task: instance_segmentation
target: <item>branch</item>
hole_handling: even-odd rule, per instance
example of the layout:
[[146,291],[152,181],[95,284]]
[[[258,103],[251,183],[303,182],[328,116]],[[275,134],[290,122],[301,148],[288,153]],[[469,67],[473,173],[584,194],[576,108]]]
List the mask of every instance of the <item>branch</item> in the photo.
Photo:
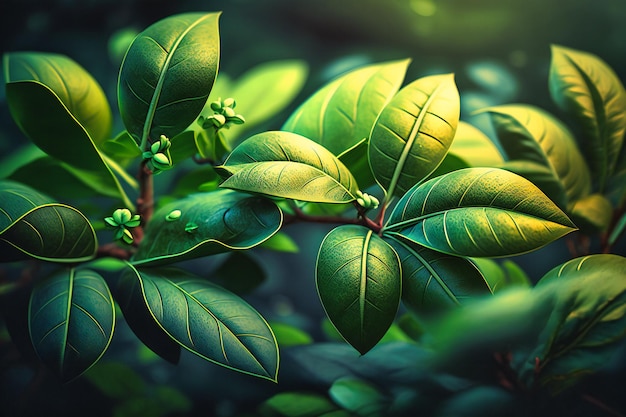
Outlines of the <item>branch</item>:
[[140,187],[140,193],[137,200],[137,212],[141,217],[141,226],[132,229],[134,241],[134,245],[138,245],[143,238],[144,233],[143,229],[152,216],[154,209],[154,189],[153,174],[147,166],[145,159],[140,165],[138,175],[138,179]]

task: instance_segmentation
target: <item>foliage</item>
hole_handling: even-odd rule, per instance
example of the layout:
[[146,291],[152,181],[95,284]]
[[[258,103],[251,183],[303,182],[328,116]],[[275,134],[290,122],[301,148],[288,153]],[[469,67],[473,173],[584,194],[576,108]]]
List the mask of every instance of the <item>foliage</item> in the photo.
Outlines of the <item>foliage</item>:
[[[43,152],[16,164],[0,183],[0,261],[31,261],[47,265],[41,273],[0,291],[4,298],[23,286],[30,293],[26,319],[31,346],[41,361],[64,382],[77,378],[100,360],[114,336],[116,307],[139,340],[163,359],[177,364],[182,348],[216,365],[276,382],[279,374],[279,343],[289,348],[287,359],[303,367],[319,354],[328,362],[336,354],[343,367],[319,373],[318,390],[277,393],[258,407],[266,416],[409,416],[421,408],[433,415],[481,415],[492,403],[499,414],[524,415],[533,411],[515,407],[526,397],[534,399],[540,412],[543,398],[562,394],[602,369],[625,337],[626,259],[609,253],[625,229],[626,176],[626,91],[607,63],[590,54],[554,45],[549,80],[554,103],[577,125],[578,141],[568,126],[542,109],[520,104],[486,108],[500,144],[496,147],[487,135],[460,119],[460,98],[453,74],[428,75],[403,84],[410,60],[379,63],[349,71],[322,87],[296,109],[279,130],[259,131],[242,141],[238,136],[280,112],[301,90],[307,68],[297,60],[265,64],[234,81],[217,74],[220,55],[218,13],[185,13],[160,20],[138,34],[127,49],[119,72],[117,98],[124,131],[111,136],[113,113],[97,81],[69,57],[52,54],[17,52],[4,55],[7,103],[18,128]],[[319,245],[315,273],[318,295],[333,329],[350,345],[320,345],[300,329],[265,318],[241,296],[264,280],[263,269],[245,252],[256,247],[293,253],[299,248],[283,230],[298,221],[333,225]],[[603,254],[586,254],[554,268],[535,285],[514,262],[487,259],[517,255],[537,250],[569,234],[577,239],[600,237]],[[184,261],[210,260],[220,254],[227,259],[208,279]],[[184,174],[169,195],[154,185],[173,172]],[[106,392],[108,375],[98,364],[86,376]],[[109,390],[108,394],[139,402],[139,397]],[[8,322],[21,311],[4,310]],[[103,203],[88,208],[85,196]],[[178,398],[181,410],[187,407],[186,398]],[[128,172],[137,169],[137,181]]]

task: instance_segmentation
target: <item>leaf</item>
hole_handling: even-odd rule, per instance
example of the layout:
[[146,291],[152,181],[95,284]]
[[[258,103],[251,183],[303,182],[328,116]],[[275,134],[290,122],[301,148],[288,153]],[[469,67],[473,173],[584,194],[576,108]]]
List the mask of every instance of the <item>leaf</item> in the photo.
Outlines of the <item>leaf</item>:
[[261,416],[268,417],[350,417],[349,413],[342,411],[326,397],[316,393],[300,392],[284,392],[272,396],[260,405],[258,410]]
[[311,336],[297,327],[285,323],[277,322],[270,322],[270,326],[275,335],[279,347],[283,348],[300,345],[309,344],[313,343],[313,340]]
[[[171,263],[233,250],[248,249],[262,243],[279,230],[282,223],[282,212],[272,201],[259,197],[249,196],[228,190],[218,190],[213,192],[192,194],[185,198],[168,204],[156,211],[146,227],[144,239],[133,258],[133,264],[138,265]],[[174,221],[167,221],[168,214],[175,210],[180,210],[181,216]],[[196,225],[195,230],[189,227]]]
[[249,293],[253,291],[266,280],[267,274],[260,264],[251,256],[243,252],[231,252],[228,257],[210,276],[210,280],[224,288],[239,295]]
[[20,147],[8,155],[4,156],[0,162],[0,178],[6,178],[21,167],[45,155],[43,151],[33,144],[30,143]]
[[115,137],[105,141],[101,144],[101,148],[104,153],[118,163],[124,165],[141,156],[141,151],[133,139],[127,131],[123,131]]
[[278,232],[271,237],[260,245],[263,248],[286,253],[299,253],[299,248],[296,242],[287,234],[283,232]]
[[554,177],[554,172],[551,168],[541,164],[524,160],[516,160],[512,161],[508,161],[498,167],[506,170],[523,177],[535,185],[560,208],[564,210],[568,209],[568,200],[561,182]]
[[92,367],[85,375],[86,379],[97,388],[100,392],[113,399],[120,400],[124,400],[130,398],[144,396],[146,391],[146,384],[143,378],[130,367],[120,362],[106,361],[100,361],[97,365]]
[[46,86],[32,81],[19,81],[6,84],[7,101],[13,118],[22,131],[40,148],[49,155],[76,168],[90,173],[91,177],[98,178],[107,189],[117,189],[117,196],[129,209],[133,206],[105,158],[96,147],[95,143],[83,126],[78,122],[76,118],[62,103],[55,93]]
[[613,214],[613,208],[610,201],[601,194],[592,194],[575,202],[571,210],[571,216],[576,225],[580,228],[583,233],[590,234],[606,231],[611,222]]
[[309,138],[322,145],[336,156],[351,148],[364,138],[368,138],[372,127],[381,110],[399,89],[410,61],[402,60],[372,65],[351,71],[334,80],[319,90],[300,106],[289,118],[281,130],[293,132]]
[[501,387],[485,386],[475,386],[462,391],[456,394],[439,407],[436,417],[500,417],[506,415],[518,415],[520,406],[513,394]]
[[220,174],[229,176],[221,185],[221,187],[310,202],[343,203],[355,200],[358,186],[353,176],[343,164],[330,152],[318,144],[302,136],[289,132],[271,131],[254,135],[235,148],[223,165],[216,168]]
[[65,382],[76,378],[99,360],[108,347],[112,337],[115,324],[115,310],[112,297],[103,278],[95,272],[86,269],[78,271],[72,268],[58,273],[42,282],[33,290],[29,308],[29,329],[34,348],[41,359],[58,376]]
[[[499,140],[507,154],[509,160],[519,160],[533,162],[549,168],[552,174],[552,181],[559,184],[566,196],[568,205],[579,199],[589,195],[591,188],[591,177],[586,163],[580,152],[572,134],[562,123],[548,113],[536,107],[525,105],[506,105],[502,106],[491,107],[485,110],[490,116]],[[550,188],[557,188],[556,184]]]
[[624,213],[619,219],[611,233],[610,233],[608,241],[609,245],[613,245],[619,238],[626,228],[626,213]]
[[362,354],[366,353],[382,338],[394,319],[399,305],[401,290],[401,271],[398,256],[392,248],[378,236],[365,227],[353,225],[343,225],[332,230],[324,239],[321,245],[316,264],[316,279],[318,292],[327,315],[337,329],[346,340],[350,344]]
[[0,186],[0,261],[7,262],[33,257],[38,259],[57,262],[78,262],[88,260],[95,255],[97,247],[96,235],[91,225],[84,215],[74,208],[66,205],[51,202],[47,197],[24,185],[12,181],[2,180]]
[[604,190],[607,180],[614,170],[623,142],[626,129],[626,92],[621,82],[615,73],[603,60],[592,54],[553,44],[549,80],[550,94],[559,108],[577,121],[583,130],[585,136],[583,142],[589,155],[588,160],[593,171],[593,177],[597,180],[600,191]]
[[346,166],[353,175],[360,186],[364,189],[375,184],[375,180],[369,164],[367,153],[369,145],[369,139],[365,138],[360,141],[352,147],[338,155],[339,160]]
[[[67,110],[86,131],[95,144],[100,144],[109,137],[112,125],[112,113],[104,91],[94,78],[81,66],[71,59],[63,55],[49,53],[31,52],[14,52],[5,54],[4,59],[4,67],[5,79],[7,83],[14,83],[24,81],[37,83],[48,88],[58,99]],[[46,109],[40,108],[42,114]]]
[[430,313],[444,310],[462,304],[469,298],[482,295],[491,294],[491,290],[487,282],[479,270],[472,262],[467,259],[440,253],[418,245],[399,236],[395,236],[385,239],[395,250],[399,256],[402,268],[402,300],[405,305],[418,314]]
[[330,397],[341,407],[354,413],[358,416],[365,417],[373,417],[384,416],[389,407],[390,400],[373,385],[360,379],[352,378],[343,378],[334,382],[329,390]]
[[470,167],[491,167],[496,166],[504,162],[503,157],[497,147],[491,139],[481,131],[472,125],[463,121],[459,121],[455,135],[446,158],[451,155],[455,156],[461,159]]
[[143,151],[148,141],[158,140],[162,133],[170,139],[180,133],[195,120],[202,110],[216,78],[220,51],[218,24],[219,13],[185,13],[171,16],[154,23],[138,35],[130,46],[122,63],[118,84],[118,100],[123,122],[126,128]]
[[443,160],[454,138],[460,114],[460,101],[458,92],[452,74],[423,77],[404,87],[385,107],[377,119],[371,132],[368,152],[370,165],[377,181],[387,192],[387,200],[394,195],[401,196],[409,189],[433,172]]
[[472,258],[471,261],[479,270],[485,278],[492,292],[495,294],[513,287],[531,288],[531,283],[528,277],[522,269],[516,264],[509,260],[504,260],[501,264],[494,260],[486,258]]
[[271,329],[262,316],[241,298],[218,286],[181,270],[148,268],[142,269],[127,270],[122,277],[126,290],[131,289],[142,296],[146,305],[157,324],[174,340],[184,348],[206,360],[233,370],[271,380],[276,382],[278,370],[278,347]]
[[555,293],[556,304],[533,350],[528,354],[521,370],[522,377],[526,382],[537,376],[541,384],[548,387],[552,392],[558,392],[570,386],[583,376],[595,372],[605,366],[626,335],[626,258],[616,255],[603,254],[588,256],[571,260],[549,271],[537,284],[537,290]]
[[410,240],[434,250],[454,255],[484,257],[504,256],[531,251],[547,244],[574,230],[574,226],[567,216],[534,185],[522,177],[507,171],[495,168],[470,168],[456,171],[430,180],[413,188],[403,196],[394,209],[383,232],[389,236],[399,234]]

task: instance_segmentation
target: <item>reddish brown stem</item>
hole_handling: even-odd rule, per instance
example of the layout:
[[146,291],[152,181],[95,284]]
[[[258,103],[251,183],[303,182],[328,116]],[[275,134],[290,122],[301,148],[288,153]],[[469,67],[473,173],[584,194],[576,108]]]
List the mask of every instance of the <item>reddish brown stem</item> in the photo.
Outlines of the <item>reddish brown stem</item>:
[[603,411],[608,415],[616,417],[626,417],[622,413],[610,407],[598,399],[587,394],[583,394],[582,399],[592,404]]
[[295,215],[285,215],[285,224],[295,223],[299,221],[316,223],[337,224],[353,224],[362,225],[371,229],[377,233],[380,231],[380,227],[373,221],[366,216],[365,215],[365,211],[359,205],[357,209],[359,212],[359,217],[355,218],[347,218],[339,216],[323,216],[309,215],[305,213],[298,207],[293,207]]
[[141,224],[139,227],[133,228],[134,245],[138,245],[143,238],[144,233],[143,229],[152,216],[154,209],[154,189],[153,174],[144,161],[140,164],[138,176],[138,179],[140,187],[140,193],[137,202],[137,212],[141,217]]
[[110,243],[99,247],[96,256],[97,258],[106,257],[111,257],[120,259],[127,260],[132,256],[132,252],[130,249],[126,249],[118,246],[114,243]]

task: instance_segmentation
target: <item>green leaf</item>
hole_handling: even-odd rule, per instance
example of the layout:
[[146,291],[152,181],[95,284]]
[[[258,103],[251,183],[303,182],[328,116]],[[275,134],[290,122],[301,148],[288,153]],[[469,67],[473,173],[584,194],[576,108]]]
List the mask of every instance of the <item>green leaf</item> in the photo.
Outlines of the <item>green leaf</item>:
[[351,148],[364,138],[368,138],[372,127],[379,113],[400,87],[410,60],[400,60],[358,68],[334,80],[319,90],[298,108],[283,125],[282,130],[296,133],[309,138],[322,145],[336,156]]
[[608,242],[611,246],[612,245],[617,241],[626,228],[626,213],[624,213],[619,219],[616,224],[614,228],[611,232],[609,236]]
[[[451,155],[455,156],[461,159],[470,167],[491,167],[496,166],[504,162],[503,156],[491,139],[480,130],[468,123],[463,121],[459,121],[452,145],[450,147],[446,159]],[[445,164],[445,158],[443,164]]]
[[611,222],[613,214],[613,208],[610,201],[601,194],[591,194],[575,202],[571,210],[571,217],[574,222],[584,233],[589,234],[606,231]]
[[477,296],[491,294],[491,290],[487,282],[481,273],[472,262],[464,258],[443,254],[418,245],[398,235],[384,239],[395,249],[399,257],[402,268],[402,300],[404,304],[416,313],[428,313],[440,311],[462,304],[468,299]]
[[341,407],[352,412],[361,417],[380,417],[384,416],[389,407],[390,400],[373,385],[360,379],[346,377],[338,380],[333,383],[329,390],[329,394],[332,400]]
[[148,268],[148,269],[128,269],[122,277],[123,285],[126,290],[132,289],[139,296],[143,297],[145,304],[156,322],[170,337],[187,350],[209,361],[233,370],[275,381],[278,373],[278,347],[271,329],[262,316],[241,298],[218,286],[181,270]]
[[[133,264],[160,264],[177,262],[188,259],[206,256],[231,250],[248,249],[262,243],[279,230],[282,223],[282,211],[271,201],[261,197],[250,196],[227,190],[219,190],[212,192],[198,193],[168,204],[156,211],[146,227],[144,238],[133,258]],[[175,210],[180,210],[181,216],[174,221],[167,220],[167,215]],[[189,224],[199,226],[194,230],[188,230]]]
[[400,196],[409,189],[432,173],[443,160],[454,138],[460,114],[460,102],[459,95],[452,74],[423,77],[404,87],[384,108],[376,121],[371,133],[368,152],[370,165],[377,181],[386,191],[388,202],[394,194]]
[[314,342],[311,336],[302,330],[294,326],[285,323],[275,322],[269,322],[270,326],[274,334],[275,334],[278,345],[282,348],[301,345],[310,344]]
[[370,350],[383,336],[393,321],[398,308],[401,294],[401,270],[398,256],[393,249],[377,235],[365,227],[353,225],[343,225],[332,230],[324,239],[321,245],[316,264],[316,279],[318,292],[327,315],[346,341],[362,354]]
[[210,279],[213,282],[230,291],[240,295],[250,293],[266,280],[266,272],[255,258],[243,252],[232,252],[224,262],[211,274]]
[[271,131],[254,135],[235,148],[223,165],[216,168],[221,175],[230,175],[220,186],[272,196],[312,202],[343,203],[355,200],[358,186],[353,176],[343,164],[330,152],[320,145],[302,136],[289,132]]
[[369,139],[361,139],[357,144],[338,155],[339,160],[346,166],[353,175],[360,186],[364,189],[375,184],[375,180],[369,164],[368,155]]
[[271,237],[260,245],[263,248],[272,250],[280,252],[291,253],[299,253],[299,248],[296,242],[287,234],[283,232],[278,232]]
[[118,198],[123,202],[126,207],[132,208],[133,206],[105,158],[96,147],[94,142],[85,128],[81,125],[77,119],[62,103],[55,93],[46,86],[32,81],[19,81],[6,84],[7,100],[12,116],[22,131],[40,148],[49,155],[83,171],[89,172],[92,177],[100,179],[107,189],[116,189]]
[[120,362],[104,361],[100,361],[97,365],[93,366],[85,375],[86,379],[97,388],[100,392],[113,399],[122,400],[130,398],[143,396],[145,395],[146,385],[142,377],[136,372],[128,366]]
[[130,46],[122,63],[118,85],[118,100],[122,119],[128,131],[143,151],[149,141],[158,140],[161,134],[171,138],[182,132],[195,120],[202,110],[209,95],[217,74],[220,51],[218,23],[219,13],[186,13],[168,17],[153,24],[138,35]]
[[574,259],[549,271],[537,284],[537,290],[550,291],[554,293],[556,298],[556,305],[534,349],[527,357],[522,369],[522,377],[527,379],[537,376],[536,357],[539,363],[538,376],[539,382],[554,392],[560,391],[576,382],[580,377],[592,373],[605,366],[626,335],[626,258],[617,255],[601,254]]
[[597,181],[601,192],[604,188],[608,179],[614,171],[623,142],[626,129],[626,92],[620,80],[611,68],[602,60],[593,54],[559,46],[553,44],[549,81],[550,93],[556,104],[566,113],[576,120],[583,130],[585,137],[583,142],[589,155],[588,160],[593,171],[593,176]]
[[[104,91],[94,78],[80,65],[66,56],[50,53],[28,52],[5,53],[4,60],[4,71],[6,83],[14,83],[23,81],[34,82],[47,87],[58,99],[67,110],[86,131],[96,144],[100,144],[109,137],[112,125],[112,113]],[[40,115],[47,111],[43,108],[39,108],[40,114],[33,118],[38,124]]]
[[259,408],[260,415],[264,417],[350,417],[349,413],[342,411],[326,397],[316,393],[298,392],[285,392],[274,395],[261,404]]
[[230,129],[224,132],[228,143],[232,144],[234,133],[238,136],[243,132],[247,131],[270,119],[286,107],[300,92],[306,80],[308,69],[306,62],[299,60],[282,60],[267,62],[256,66],[245,73],[235,81],[226,96],[216,96],[212,94],[211,97],[222,98],[233,97],[236,101],[236,112],[244,116],[246,121],[242,126],[236,129]]
[[548,113],[536,107],[525,105],[507,105],[488,108],[484,110],[490,115],[492,123],[497,133],[499,141],[506,152],[509,160],[520,160],[536,163],[549,168],[552,174],[552,180],[555,184],[549,188],[558,188],[559,184],[566,196],[568,205],[579,199],[589,195],[591,188],[591,177],[586,163],[578,148],[573,136],[566,126]]
[[20,147],[11,153],[3,157],[0,163],[0,178],[6,178],[21,167],[46,155],[40,148],[31,143],[30,143]]
[[29,307],[29,329],[34,348],[41,359],[58,376],[65,382],[76,378],[99,360],[108,347],[112,337],[115,324],[115,310],[112,297],[103,278],[96,272],[84,269],[78,271],[72,268],[58,273],[43,281],[33,290]]
[[66,205],[51,202],[47,197],[24,185],[12,181],[2,180],[0,186],[0,261],[7,262],[24,259],[32,257],[43,260],[59,262],[78,262],[88,260],[95,255],[97,247],[96,235],[91,225],[84,215],[74,208]]
[[506,170],[523,177],[535,185],[560,208],[564,210],[568,209],[568,200],[561,182],[556,179],[554,175],[554,171],[549,167],[539,163],[523,160],[508,161],[498,167]]
[[123,131],[115,137],[105,141],[101,144],[101,148],[104,153],[118,163],[122,165],[126,165],[133,160],[140,157],[142,152],[141,151],[133,139],[127,131]]
[[494,260],[486,258],[472,258],[471,261],[480,271],[486,280],[493,293],[495,294],[512,287],[522,287],[527,288],[531,287],[531,283],[525,272],[516,264],[509,260],[504,260],[501,264]]
[[576,229],[566,215],[534,185],[524,178],[505,170],[494,168],[469,168],[450,173],[430,180],[411,189],[396,205],[384,230],[387,235],[399,234],[423,246],[442,252],[454,255],[484,257],[505,256],[532,251]]

